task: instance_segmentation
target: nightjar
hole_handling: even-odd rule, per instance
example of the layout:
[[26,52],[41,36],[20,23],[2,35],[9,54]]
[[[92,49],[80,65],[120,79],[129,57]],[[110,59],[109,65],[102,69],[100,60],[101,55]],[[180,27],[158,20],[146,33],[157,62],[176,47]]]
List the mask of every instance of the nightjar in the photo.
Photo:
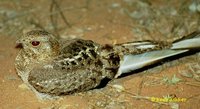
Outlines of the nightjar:
[[61,41],[63,40],[59,40],[51,34],[45,31],[41,30],[33,30],[20,37],[17,43],[21,45],[21,49],[16,59],[15,63],[16,69],[18,74],[21,78],[32,90],[38,94],[41,94],[53,96],[58,96],[62,95],[71,94],[78,92],[86,91],[94,88],[98,86],[105,78],[112,79],[119,77],[122,73],[128,73],[134,70],[142,68],[160,61],[163,59],[180,54],[194,50],[198,50],[200,47],[200,32],[195,32],[171,43],[167,42],[142,41],[130,42],[121,44],[111,45],[107,44],[105,45],[101,45],[90,40],[77,39]]

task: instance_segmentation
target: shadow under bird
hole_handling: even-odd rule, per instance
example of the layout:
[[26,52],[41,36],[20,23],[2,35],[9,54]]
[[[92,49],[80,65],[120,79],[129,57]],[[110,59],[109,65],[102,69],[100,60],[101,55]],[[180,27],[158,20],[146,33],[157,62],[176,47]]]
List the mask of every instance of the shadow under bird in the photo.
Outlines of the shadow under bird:
[[121,44],[111,45],[101,45],[90,40],[77,39],[62,41],[57,39],[51,34],[45,31],[41,30],[34,30],[27,33],[20,37],[17,43],[21,45],[21,49],[16,59],[15,64],[17,72],[23,81],[27,85],[39,96],[57,96],[76,93],[77,92],[87,91],[96,87],[106,78],[112,79],[117,78],[123,74],[148,66],[161,61],[166,58],[181,54],[195,50],[198,51],[200,48],[200,32],[195,32],[171,43],[167,42],[142,41],[130,42]]

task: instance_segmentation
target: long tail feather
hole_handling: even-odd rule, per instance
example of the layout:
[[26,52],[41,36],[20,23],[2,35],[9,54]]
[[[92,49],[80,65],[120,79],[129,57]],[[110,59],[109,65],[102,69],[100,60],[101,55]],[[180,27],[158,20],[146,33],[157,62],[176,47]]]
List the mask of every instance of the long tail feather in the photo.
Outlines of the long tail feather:
[[186,36],[182,39],[175,41],[172,45],[171,49],[175,49],[173,50],[178,49],[199,49],[200,47],[200,32],[195,32],[191,34],[187,36]]
[[121,61],[119,70],[115,77],[117,78],[118,77],[122,74],[131,72],[132,71],[145,67],[149,65],[151,65],[155,63],[159,62],[164,59],[170,57],[181,54],[187,52],[188,52],[191,50],[199,50],[200,48],[200,32],[195,32],[180,40],[178,40],[173,43],[171,48],[167,49],[158,50],[152,51],[147,52],[135,55],[134,54],[124,55],[123,60],[124,61]]

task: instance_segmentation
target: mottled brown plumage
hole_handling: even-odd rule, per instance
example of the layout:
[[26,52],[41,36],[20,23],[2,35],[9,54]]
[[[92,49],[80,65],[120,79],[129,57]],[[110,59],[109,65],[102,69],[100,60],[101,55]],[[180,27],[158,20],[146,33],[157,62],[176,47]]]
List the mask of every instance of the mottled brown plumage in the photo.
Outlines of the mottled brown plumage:
[[[70,94],[77,92],[85,91],[96,87],[100,84],[103,79],[107,78],[111,79],[115,78],[119,76],[124,72],[142,67],[151,63],[159,61],[157,60],[147,61],[147,63],[143,63],[139,66],[133,67],[131,63],[136,63],[137,59],[131,56],[147,53],[151,54],[149,56],[156,54],[150,52],[155,50],[157,54],[161,54],[159,60],[166,57],[166,55],[172,56],[174,52],[175,55],[181,53],[188,51],[187,49],[181,50],[176,50],[169,49],[175,46],[171,43],[161,42],[143,41],[133,42],[121,44],[113,45],[101,45],[89,40],[76,39],[64,41],[60,41],[56,39],[53,35],[45,31],[38,30],[34,30],[27,33],[20,38],[17,42],[22,44],[22,48],[17,57],[15,63],[18,74],[22,79],[32,90],[38,94],[43,94],[47,95],[56,96]],[[133,59],[133,62],[129,63],[131,60],[125,61],[130,58]],[[165,53],[168,53],[167,49],[171,50],[170,55]],[[165,54],[161,53],[164,49]]]

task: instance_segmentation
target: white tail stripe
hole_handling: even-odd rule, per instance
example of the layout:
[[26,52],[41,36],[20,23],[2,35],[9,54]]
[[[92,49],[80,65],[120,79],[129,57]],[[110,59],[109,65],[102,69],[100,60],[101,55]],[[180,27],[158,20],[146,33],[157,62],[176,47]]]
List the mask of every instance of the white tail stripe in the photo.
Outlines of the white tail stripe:
[[199,48],[200,46],[200,37],[197,37],[197,38],[182,40],[184,41],[180,41],[173,44],[171,49],[186,49],[195,48]]
[[141,46],[136,46],[137,49],[146,49],[153,48],[157,45],[139,45]]
[[118,71],[118,72],[115,77],[117,78],[119,76],[124,73],[128,73],[135,70],[139,69],[152,64],[165,58],[177,55],[188,51],[189,50],[160,50],[158,51],[153,51],[140,54],[136,55],[126,55],[124,56],[124,60],[121,62],[120,67]]

